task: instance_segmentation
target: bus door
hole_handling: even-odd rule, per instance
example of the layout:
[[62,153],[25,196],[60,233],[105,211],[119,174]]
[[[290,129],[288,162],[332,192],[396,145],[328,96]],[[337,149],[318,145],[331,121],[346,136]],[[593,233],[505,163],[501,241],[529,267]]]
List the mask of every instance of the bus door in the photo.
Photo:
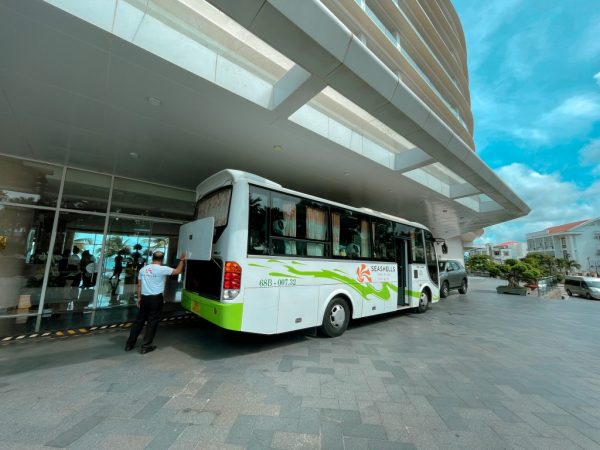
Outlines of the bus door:
[[406,306],[406,297],[405,293],[407,280],[406,271],[407,273],[407,245],[408,241],[404,239],[395,238],[396,262],[398,266],[398,295],[397,306]]

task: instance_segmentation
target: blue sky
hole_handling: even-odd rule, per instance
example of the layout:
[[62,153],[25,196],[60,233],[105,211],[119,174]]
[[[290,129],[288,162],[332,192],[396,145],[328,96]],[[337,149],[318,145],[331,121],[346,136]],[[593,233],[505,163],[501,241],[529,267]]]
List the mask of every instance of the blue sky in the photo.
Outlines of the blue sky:
[[600,216],[600,4],[598,0],[549,1],[545,0],[452,0],[461,19],[467,43],[472,109],[475,122],[475,137],[477,153],[533,210],[528,216],[488,228],[478,242],[498,243],[509,240],[525,241],[525,233],[541,230],[549,226]]

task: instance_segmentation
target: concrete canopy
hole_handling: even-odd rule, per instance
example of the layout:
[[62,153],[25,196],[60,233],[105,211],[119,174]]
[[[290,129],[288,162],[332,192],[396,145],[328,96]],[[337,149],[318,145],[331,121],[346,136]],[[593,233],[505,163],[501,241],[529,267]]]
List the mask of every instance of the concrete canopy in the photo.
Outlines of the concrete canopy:
[[[41,1],[0,0],[0,153],[4,153],[192,189],[201,180],[224,167],[244,170],[269,178],[289,188],[360,207],[364,206],[428,225],[438,237],[452,237],[525,214],[530,210],[493,172],[353,36],[318,2],[247,1],[241,9],[236,1],[214,0],[210,2],[297,64],[275,83],[265,105],[258,104],[168,61],[124,38]],[[395,155],[389,168],[286,118],[326,86],[330,86],[418,147]],[[462,179],[444,189],[435,188],[425,172],[411,173],[438,161]],[[478,200],[480,193],[488,197],[486,203]]]

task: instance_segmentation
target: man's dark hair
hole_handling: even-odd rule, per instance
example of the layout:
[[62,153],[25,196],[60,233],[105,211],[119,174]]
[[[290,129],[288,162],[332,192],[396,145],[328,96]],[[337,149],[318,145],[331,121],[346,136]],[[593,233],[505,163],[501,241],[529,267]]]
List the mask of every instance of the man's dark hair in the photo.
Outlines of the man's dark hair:
[[164,253],[161,251],[155,251],[152,255],[152,260],[155,261],[162,261],[164,258]]

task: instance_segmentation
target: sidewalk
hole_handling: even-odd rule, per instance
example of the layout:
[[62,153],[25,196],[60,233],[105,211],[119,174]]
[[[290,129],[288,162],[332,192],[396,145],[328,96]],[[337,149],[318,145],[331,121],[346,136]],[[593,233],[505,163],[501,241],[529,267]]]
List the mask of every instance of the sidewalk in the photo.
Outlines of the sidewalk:
[[496,295],[497,280],[472,278],[467,296],[452,293],[424,314],[399,313],[352,323],[346,334],[337,339],[314,338],[301,333],[268,336],[228,333],[202,320],[158,327],[156,351],[145,355],[123,351],[127,330],[0,346],[0,447],[14,449],[68,448],[73,449],[191,449],[291,449],[481,449],[540,448],[547,449],[600,448],[600,355],[598,351],[598,322],[600,303],[573,298],[567,302],[551,302],[535,297]]

